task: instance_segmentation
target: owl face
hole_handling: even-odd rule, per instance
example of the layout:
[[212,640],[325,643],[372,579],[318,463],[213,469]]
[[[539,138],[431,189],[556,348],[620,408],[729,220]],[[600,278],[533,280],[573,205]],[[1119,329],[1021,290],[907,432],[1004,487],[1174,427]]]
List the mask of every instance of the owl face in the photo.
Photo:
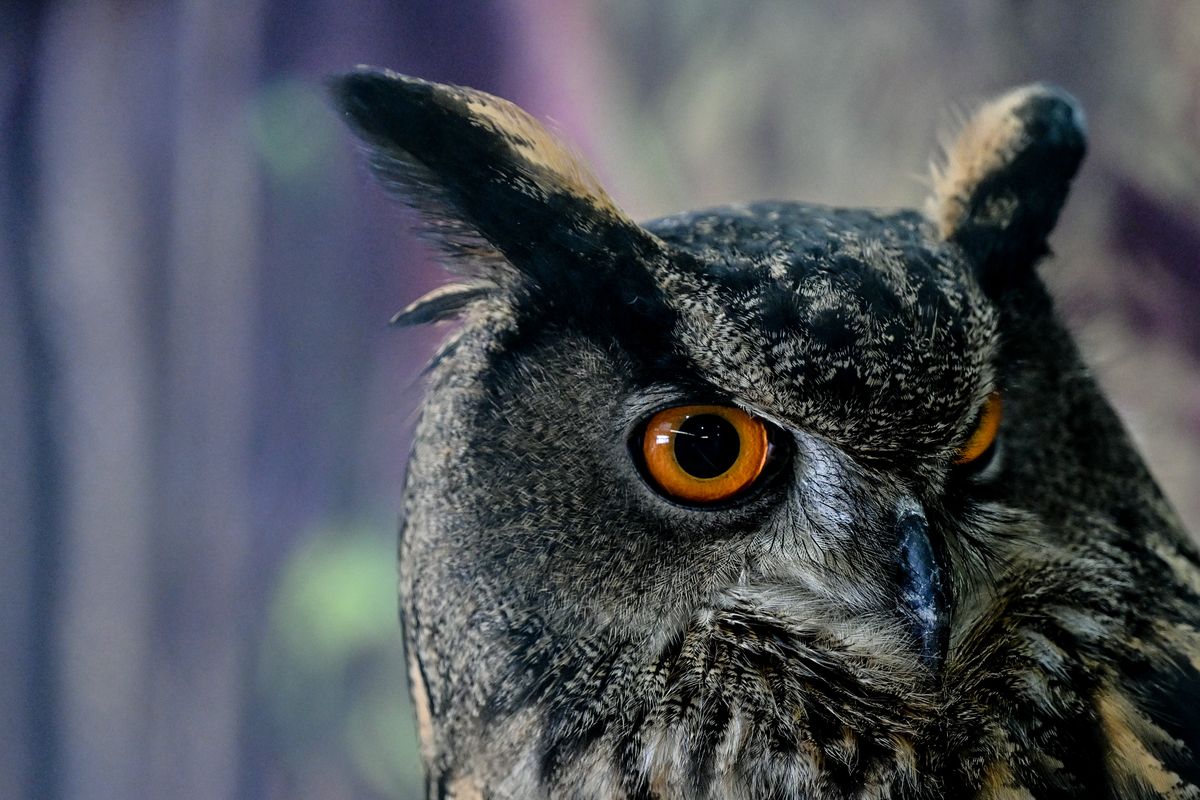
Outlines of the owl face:
[[[932,589],[946,581],[933,541],[902,542],[902,519],[925,525],[926,507],[950,478],[968,484],[982,464],[953,465],[996,384],[991,359],[995,354],[996,314],[962,261],[922,240],[921,221],[913,214],[881,215],[770,205],[658,221],[647,226],[672,252],[653,273],[653,293],[613,320],[620,297],[591,308],[545,308],[537,295],[514,299],[511,338],[480,380],[489,392],[470,413],[475,437],[464,453],[473,498],[457,498],[467,515],[486,505],[488,519],[452,525],[472,538],[456,545],[458,561],[478,558],[480,564],[517,558],[540,565],[527,611],[545,616],[557,605],[566,619],[603,621],[630,637],[664,636],[663,614],[687,616],[719,587],[783,584],[842,607],[843,617],[877,615],[886,623],[898,608],[919,617],[912,603],[899,602],[917,583]],[[946,601],[928,596],[916,604],[939,618],[938,629],[919,632],[944,646]],[[788,230],[822,230],[823,241],[786,236]],[[900,564],[917,557],[916,576]]]
[[[401,324],[460,317],[463,324],[435,359],[407,482],[401,552],[401,603],[431,796],[488,797],[1018,797],[1052,790],[1106,797],[1181,771],[1191,733],[1155,719],[1146,699],[1170,681],[1132,685],[1121,673],[1136,661],[1147,675],[1178,661],[1180,650],[1122,608],[1139,594],[1136,577],[1158,571],[1186,583],[1194,557],[1107,406],[1089,381],[1033,270],[1084,150],[1081,117],[1068,96],[1040,85],[1012,93],[979,111],[950,152],[926,214],[767,203],[687,213],[638,225],[627,219],[571,155],[525,113],[494,96],[363,70],[340,79],[334,91],[383,181],[418,207],[461,278],[400,312]],[[1190,626],[1196,611],[1162,581],[1155,612]],[[1152,750],[1158,734],[1185,746],[1182,751]]]

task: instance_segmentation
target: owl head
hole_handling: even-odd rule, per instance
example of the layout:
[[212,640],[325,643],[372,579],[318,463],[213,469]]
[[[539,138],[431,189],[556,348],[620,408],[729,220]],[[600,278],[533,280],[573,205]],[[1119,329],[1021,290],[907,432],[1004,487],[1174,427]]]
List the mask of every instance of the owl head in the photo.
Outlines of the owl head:
[[458,278],[397,314],[401,326],[457,319],[461,324],[435,357],[407,476],[400,560],[402,616],[431,797],[1102,797],[1196,780],[1192,730],[1157,711],[1200,665],[1194,598],[1200,563],[1080,359],[1035,270],[1086,148],[1082,115],[1071,96],[1044,84],[1018,89],[980,108],[945,152],[924,212],[769,202],[689,212],[638,224],[624,214],[570,150],[516,105],[480,92],[363,68],[333,81],[333,94],[382,182],[419,211],[427,234]]

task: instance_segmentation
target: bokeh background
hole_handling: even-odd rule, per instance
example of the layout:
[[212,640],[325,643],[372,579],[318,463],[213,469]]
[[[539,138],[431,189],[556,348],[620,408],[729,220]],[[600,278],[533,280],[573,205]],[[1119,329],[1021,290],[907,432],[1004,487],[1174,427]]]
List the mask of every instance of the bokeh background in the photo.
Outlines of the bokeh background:
[[774,197],[859,205],[920,205],[936,133],[963,107],[1014,84],[1045,78],[1074,91],[1089,112],[1092,149],[1053,242],[1060,256],[1043,270],[1096,369],[1182,516],[1200,530],[1200,10],[1193,2],[1028,2],[1021,0],[762,2],[595,0],[6,0],[0,8],[0,658],[0,798],[408,798],[421,791],[396,623],[393,558],[400,484],[420,387],[418,371],[443,331],[389,331],[388,315],[442,278],[407,226],[411,220],[374,186],[322,94],[322,76],[364,62],[494,91],[551,120],[589,158],[616,199],[639,218],[706,204]]

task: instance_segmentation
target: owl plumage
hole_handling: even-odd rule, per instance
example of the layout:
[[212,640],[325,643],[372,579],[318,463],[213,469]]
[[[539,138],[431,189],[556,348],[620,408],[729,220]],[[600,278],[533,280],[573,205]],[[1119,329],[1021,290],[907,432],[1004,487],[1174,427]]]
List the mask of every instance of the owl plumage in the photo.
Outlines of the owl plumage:
[[[407,476],[401,546],[401,608],[430,798],[1200,798],[1200,559],[1093,381],[1035,271],[1086,147],[1082,115],[1069,95],[1042,84],[1016,90],[980,108],[948,149],[925,212],[840,209],[783,202],[714,208],[636,224],[621,212],[577,158],[523,110],[491,95],[364,68],[332,81],[333,94],[383,182],[416,208],[459,278],[398,314],[401,325],[458,318],[462,325],[435,357]],[[691,408],[709,436],[670,421],[656,439],[650,424],[666,411]],[[745,482],[722,484],[758,435]],[[665,468],[707,491],[693,496],[662,475]],[[674,448],[660,466],[657,446]]]

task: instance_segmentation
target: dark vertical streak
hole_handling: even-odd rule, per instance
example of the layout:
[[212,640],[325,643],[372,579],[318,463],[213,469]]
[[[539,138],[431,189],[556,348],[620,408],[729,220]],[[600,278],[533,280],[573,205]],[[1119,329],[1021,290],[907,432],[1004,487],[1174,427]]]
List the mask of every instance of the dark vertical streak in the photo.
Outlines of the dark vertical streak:
[[36,83],[34,75],[36,48],[46,11],[43,3],[29,3],[5,22],[10,41],[18,43],[10,104],[4,111],[4,128],[7,138],[0,184],[3,233],[10,245],[8,268],[12,274],[13,302],[22,355],[20,381],[24,384],[29,443],[31,485],[30,528],[22,533],[28,537],[32,591],[28,599],[28,639],[8,645],[25,653],[24,708],[25,746],[28,753],[27,796],[53,800],[60,796],[59,768],[60,740],[56,717],[58,709],[56,690],[58,674],[54,657],[54,608],[58,582],[58,560],[64,525],[61,515],[60,455],[54,402],[58,364],[47,334],[43,308],[38,304],[35,288],[35,262],[32,213],[36,181],[32,123]]
[[1123,280],[1142,286],[1149,282],[1160,287],[1156,293],[1128,292],[1124,295],[1127,317],[1137,330],[1148,337],[1161,336],[1172,340],[1195,357],[1200,357],[1200,328],[1193,310],[1200,299],[1200,224],[1183,204],[1166,201],[1155,196],[1150,188],[1125,174],[1114,177],[1116,188],[1111,216],[1111,240],[1113,249],[1127,257],[1131,266]]

